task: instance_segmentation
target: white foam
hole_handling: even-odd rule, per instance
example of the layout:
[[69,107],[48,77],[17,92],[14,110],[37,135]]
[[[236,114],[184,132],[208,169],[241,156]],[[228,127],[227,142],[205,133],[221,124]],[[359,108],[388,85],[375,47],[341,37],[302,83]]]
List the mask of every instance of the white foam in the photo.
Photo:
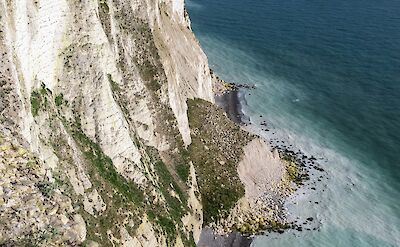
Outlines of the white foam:
[[[249,127],[269,140],[284,141],[286,145],[292,144],[294,152],[300,149],[308,156],[323,157],[321,164],[327,174],[328,180],[319,182],[315,191],[306,186],[288,201],[287,205],[291,217],[300,217],[304,219],[311,216],[316,218],[317,223],[321,222],[320,231],[310,231],[296,232],[290,231],[286,233],[266,238],[260,237],[255,241],[254,246],[347,246],[351,243],[360,246],[376,246],[375,242],[382,246],[394,246],[400,242],[399,220],[396,200],[398,192],[388,191],[383,184],[384,177],[373,171],[370,164],[365,164],[355,159],[348,147],[341,147],[339,139],[341,134],[332,130],[327,132],[323,122],[317,122],[303,112],[298,112],[297,105],[307,104],[307,95],[294,85],[280,78],[269,75],[268,60],[261,69],[257,69],[260,65],[258,60],[240,47],[232,46],[227,41],[209,34],[199,34],[199,38],[210,59],[212,67],[221,78],[230,81],[256,84],[256,89],[246,91],[246,99],[249,105],[242,106],[243,112],[251,118],[252,122],[258,124],[263,120],[267,121],[268,132],[262,131],[266,126],[253,125]],[[299,234],[301,239],[297,238]]]

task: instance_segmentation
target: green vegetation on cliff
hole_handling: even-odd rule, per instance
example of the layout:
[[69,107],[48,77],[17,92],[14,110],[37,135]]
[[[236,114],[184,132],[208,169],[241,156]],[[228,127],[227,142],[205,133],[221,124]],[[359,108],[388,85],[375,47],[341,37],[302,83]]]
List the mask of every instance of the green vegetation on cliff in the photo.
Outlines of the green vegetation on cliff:
[[[88,162],[87,168],[92,182],[95,183],[95,188],[100,188],[99,192],[107,205],[106,211],[95,217],[81,211],[88,224],[88,239],[103,242],[108,242],[106,229],[112,229],[114,234],[118,234],[120,225],[124,225],[132,237],[135,235],[136,228],[140,225],[142,216],[146,213],[150,221],[159,225],[167,237],[168,246],[172,246],[177,235],[180,234],[182,239],[188,246],[192,245],[191,237],[186,237],[182,230],[183,226],[181,219],[188,211],[186,204],[186,196],[176,183],[173,177],[162,160],[160,158],[156,150],[149,147],[145,147],[147,152],[151,159],[150,161],[154,166],[159,185],[158,188],[165,199],[165,203],[161,202],[153,203],[154,197],[148,187],[139,188],[133,181],[128,180],[117,172],[110,158],[103,153],[99,145],[88,138],[83,132],[78,121],[71,125],[73,137],[80,147]],[[173,196],[174,192],[178,196]]]
[[188,115],[191,132],[192,143],[188,148],[189,156],[196,168],[204,212],[204,225],[217,221],[221,218],[226,217],[230,209],[232,209],[240,198],[244,196],[244,186],[238,177],[237,166],[243,153],[243,146],[247,144],[253,137],[248,133],[240,129],[240,127],[228,119],[223,110],[214,105],[209,102],[199,99],[188,100]]
[[44,83],[42,83],[40,89],[34,90],[31,93],[31,99],[30,97],[31,105],[31,112],[34,117],[38,116],[40,110],[42,110],[46,108],[48,104],[48,100],[47,98],[48,94],[51,94],[51,90],[47,89]]
[[[112,160],[102,150],[99,144],[86,135],[81,126],[81,118],[77,110],[72,110],[75,120],[69,122],[63,114],[63,110],[57,109],[57,98],[63,99],[62,95],[54,97],[44,86],[41,90],[36,90],[41,108],[43,99],[47,98],[46,115],[48,125],[53,130],[49,140],[62,164],[70,164],[69,167],[59,167],[63,169],[70,169],[75,167],[74,155],[71,151],[65,134],[61,130],[61,124],[73,138],[80,150],[85,161],[83,167],[93,187],[91,191],[95,189],[101,197],[105,205],[104,211],[95,211],[92,215],[85,210],[82,196],[75,193],[70,184],[68,184],[70,197],[85,221],[87,232],[87,240],[98,242],[105,246],[113,246],[109,238],[110,232],[115,236],[120,236],[120,227],[124,226],[131,236],[135,236],[137,229],[142,222],[143,216],[147,214],[148,220],[156,226],[155,230],[163,232],[166,237],[169,246],[173,246],[178,233],[186,246],[194,246],[192,233],[185,233],[181,218],[190,211],[187,206],[186,191],[182,189],[182,185],[177,185],[180,179],[172,174],[170,170],[160,157],[158,150],[147,146],[135,137],[137,147],[143,150],[142,155],[148,158],[141,160],[148,167],[154,166],[151,176],[156,179],[155,189],[162,195],[163,199],[159,200],[158,196],[154,193],[153,188],[150,184],[139,186],[133,181],[126,178],[117,172]],[[49,184],[42,183],[39,187],[45,195],[50,195],[51,191]],[[80,103],[76,101],[71,105],[77,108]],[[69,181],[64,173],[61,179]]]
[[74,138],[81,147],[84,154],[88,161],[89,161],[97,168],[97,172],[100,176],[106,180],[120,193],[123,198],[133,202],[139,206],[143,202],[144,198],[143,191],[141,191],[135,183],[127,180],[121,175],[116,171],[111,159],[102,152],[98,144],[92,141],[84,134],[79,125],[75,125],[72,133]]

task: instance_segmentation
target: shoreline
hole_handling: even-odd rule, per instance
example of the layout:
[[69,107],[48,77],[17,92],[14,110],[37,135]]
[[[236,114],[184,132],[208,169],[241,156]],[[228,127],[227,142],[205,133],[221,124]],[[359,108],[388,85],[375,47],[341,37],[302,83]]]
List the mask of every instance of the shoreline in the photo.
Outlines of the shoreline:
[[[258,160],[255,157],[258,148],[252,146],[248,157],[252,157],[245,164],[247,168],[241,171],[247,173],[242,182],[246,184],[246,180],[255,181],[266,175],[271,176],[271,167],[267,166],[261,166],[259,165],[269,159],[271,164],[275,158],[278,159],[286,173],[281,181],[286,183],[280,192],[276,191],[270,187],[258,187],[258,185],[247,187],[251,187],[263,190],[258,196],[251,196],[250,199],[256,199],[255,203],[259,205],[263,204],[267,209],[270,205],[273,208],[277,206],[275,214],[281,222],[285,222],[280,229],[268,228],[252,234],[245,234],[235,231],[222,235],[207,227],[203,228],[199,239],[198,246],[218,246],[223,247],[242,246],[246,247],[251,245],[255,236],[272,232],[282,233],[289,229],[296,231],[310,230],[312,230],[305,225],[309,225],[314,218],[310,217],[301,224],[296,220],[289,222],[287,218],[287,213],[285,203],[290,196],[297,190],[315,182],[310,181],[310,174],[312,170],[323,171],[319,166],[314,156],[307,156],[299,150],[296,152],[291,150],[291,145],[287,145],[283,141],[274,143],[266,139],[256,130],[257,126],[251,120],[242,110],[243,104],[246,104],[244,89],[256,89],[252,86],[230,83],[225,82],[214,75],[216,79],[217,89],[214,95],[215,104],[223,110],[229,119],[259,138],[265,145],[273,157],[263,157]],[[266,121],[262,121],[259,131],[270,131],[262,128],[267,126]],[[265,186],[265,182],[271,179],[270,177],[266,180],[257,182]]]
[[[218,91],[214,94],[215,104],[224,111],[229,119],[243,128],[250,124],[250,117],[245,114],[242,110],[242,105],[245,101],[244,97],[245,93],[240,90],[242,88],[249,89],[254,87],[245,86],[233,83],[227,83],[216,76],[212,70],[212,74],[218,85]],[[202,229],[199,241],[196,246],[203,247],[213,246],[224,247],[250,247],[253,242],[255,236],[264,232],[262,232],[255,234],[243,234],[236,230],[233,231],[227,234],[222,235],[212,229],[213,228],[206,227]],[[275,199],[279,201],[283,199],[283,197],[277,195]],[[262,137],[256,134],[260,139]]]
[[[242,102],[244,95],[240,92],[240,88],[235,84],[231,83],[227,83],[217,77],[211,69],[212,76],[218,86],[217,92],[214,94],[215,104],[223,110],[226,114],[229,119],[235,123],[241,126],[248,125],[243,121],[250,118],[242,112]],[[204,227],[206,228],[202,228],[200,237],[197,246],[202,247],[216,246],[217,247],[250,247],[253,241],[254,236],[250,235],[244,235],[237,231],[233,231],[226,235],[221,235],[216,232],[212,229],[208,227]]]
[[218,106],[222,108],[229,118],[230,119],[234,122],[238,124],[244,124],[243,119],[246,117],[243,112],[240,100],[240,92],[237,90],[229,90],[219,95],[215,95],[215,102]]
[[244,96],[245,95],[241,90],[242,88],[247,89],[255,89],[254,85],[251,86],[246,84],[229,83],[219,78],[211,68],[210,70],[211,77],[214,81],[213,87],[215,104],[221,108],[227,115],[229,119],[236,123],[240,125],[247,125],[244,121],[250,122],[250,117],[244,114],[242,107],[242,102],[245,101]]

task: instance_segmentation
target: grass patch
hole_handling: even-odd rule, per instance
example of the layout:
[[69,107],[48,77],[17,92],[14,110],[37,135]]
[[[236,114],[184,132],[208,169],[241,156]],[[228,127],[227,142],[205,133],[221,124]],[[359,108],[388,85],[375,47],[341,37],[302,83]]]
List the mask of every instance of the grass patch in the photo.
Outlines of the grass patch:
[[34,117],[38,116],[39,111],[41,106],[42,99],[40,93],[33,91],[31,94],[31,112]]
[[188,211],[186,204],[186,196],[178,185],[165,164],[158,155],[157,151],[147,146],[147,152],[152,158],[151,162],[154,166],[156,174],[158,175],[159,189],[165,200],[165,205],[152,205],[152,209],[147,211],[147,214],[151,220],[159,225],[167,237],[167,243],[173,247],[178,230],[183,227],[181,219]]
[[111,230],[115,236],[119,236],[119,227],[125,226],[131,236],[135,236],[135,230],[141,223],[140,219],[144,212],[145,201],[144,192],[132,181],[127,180],[115,170],[112,160],[102,152],[100,146],[85,135],[82,130],[79,123],[77,122],[70,125],[71,132],[74,139],[79,146],[83,154],[87,161],[87,171],[94,188],[96,188],[106,205],[106,210],[95,217],[84,211],[82,204],[80,212],[84,218],[87,225],[87,239],[102,243],[103,246],[114,246],[109,240],[107,231]]
[[55,104],[58,108],[59,107],[63,104],[64,99],[63,101],[63,95],[62,93],[58,95],[55,97]]
[[107,13],[109,12],[109,7],[106,0],[99,0],[99,5],[102,12]]
[[[57,229],[50,225],[49,225],[44,229],[42,229],[36,232],[32,232],[24,236],[18,240],[18,243],[10,243],[11,245],[8,246],[24,246],[31,247],[41,246],[45,246],[50,243],[52,239],[56,237],[59,233],[58,233]],[[5,244],[4,243],[4,247],[9,245]]]
[[44,83],[41,83],[41,85],[40,89],[36,90],[33,90],[31,93],[30,102],[31,100],[31,112],[33,116],[34,117],[38,116],[40,110],[45,109],[48,107],[48,100],[47,96],[52,94],[51,90],[47,89]]
[[[183,193],[178,186],[162,161],[159,161],[154,164],[155,168],[159,177],[160,189],[162,193],[165,198],[167,203],[170,210],[170,215],[174,220],[179,221],[184,214],[186,210],[185,203],[185,197]],[[175,192],[180,197],[178,198],[171,194],[171,191]]]
[[185,241],[190,242],[186,239],[186,235],[182,233],[184,228],[183,224],[181,220],[184,215],[188,213],[189,210],[187,206],[187,195],[183,189],[178,184],[179,177],[173,175],[174,171],[173,166],[167,166],[161,159],[156,149],[151,147],[146,146],[145,149],[150,158],[147,162],[153,164],[155,174],[158,178],[158,188],[165,200],[163,203],[151,203],[146,212],[149,219],[150,220],[160,226],[161,229],[167,237],[167,243],[170,247],[174,245],[177,235],[180,234]]
[[186,182],[189,176],[189,168],[190,170],[189,164],[185,163],[180,163],[176,165],[176,169],[177,173],[182,181]]
[[199,186],[199,190],[201,194],[204,213],[204,226],[227,216],[230,209],[234,207],[237,201],[244,196],[244,187],[238,176],[237,170],[237,166],[243,153],[243,146],[247,144],[253,137],[248,133],[243,131],[225,116],[222,110],[206,101],[198,99],[188,100],[188,111],[189,123],[191,130],[192,143],[188,149],[188,155],[195,165],[197,173]]
[[[87,239],[95,241],[102,244],[102,246],[113,246],[113,243],[109,239],[107,231],[111,231],[113,235],[118,237],[122,226],[125,227],[131,236],[135,236],[137,227],[141,224],[141,219],[145,212],[146,199],[142,190],[138,185],[131,181],[127,180],[116,171],[111,159],[105,155],[98,144],[94,142],[84,134],[80,124],[79,117],[76,117],[76,121],[72,123],[66,120],[65,117],[60,116],[58,118],[74,139],[82,154],[82,156],[85,160],[84,164],[85,173],[89,178],[92,185],[92,189],[96,189],[99,194],[106,205],[106,207],[99,212],[95,208],[93,216],[84,210],[83,199],[80,195],[75,194],[70,185],[67,193],[73,202],[74,207],[78,208],[78,213],[82,215],[86,223],[87,235]],[[77,153],[71,150],[66,140],[66,136],[56,127],[50,141],[58,158],[59,156],[61,166],[69,165],[62,170],[71,169],[76,161],[74,157]],[[50,184],[45,183],[38,185],[42,194],[48,194],[52,193]],[[65,182],[61,174],[55,176],[55,186],[64,186]],[[50,118],[51,123],[56,118]]]
[[[159,225],[166,236],[168,245],[173,246],[177,234],[179,229],[184,228],[181,219],[187,212],[186,199],[185,194],[176,183],[173,177],[166,166],[155,152],[157,151],[148,149],[148,152],[152,159],[156,173],[159,177],[159,189],[165,199],[165,204],[157,204],[147,203],[152,201],[150,193],[146,193],[149,197],[145,197],[144,192],[134,183],[125,179],[115,169],[111,159],[104,154],[97,143],[90,140],[83,132],[80,127],[79,121],[72,126],[72,134],[75,140],[79,145],[85,157],[95,169],[89,168],[90,179],[96,188],[103,188],[100,193],[107,206],[107,210],[96,218],[83,211],[81,212],[88,224],[88,238],[100,242],[106,241],[108,246],[106,229],[114,228],[114,233],[118,231],[118,227],[129,218],[129,213],[135,213],[140,219],[142,212],[147,214],[149,220]],[[134,225],[137,227],[141,222],[138,222]],[[131,229],[128,225],[125,229]],[[99,232],[102,237],[99,239]],[[135,234],[130,232],[131,236]]]
[[42,81],[41,85],[40,90],[41,95],[45,96],[46,95],[49,93],[51,94],[51,91],[47,88],[46,87],[44,83]]
[[125,197],[136,204],[139,205],[143,203],[144,199],[143,191],[139,189],[137,185],[134,182],[126,180],[125,178],[116,171],[111,159],[103,153],[98,144],[90,140],[76,124],[74,129],[72,133],[74,138],[81,147],[82,151],[85,156],[97,169],[98,174],[109,182],[113,187]]
[[169,218],[164,216],[158,215],[156,220],[157,224],[161,226],[167,236],[168,240],[167,240],[171,247],[172,245],[173,247],[173,242],[175,241],[176,231],[175,222],[173,221]]

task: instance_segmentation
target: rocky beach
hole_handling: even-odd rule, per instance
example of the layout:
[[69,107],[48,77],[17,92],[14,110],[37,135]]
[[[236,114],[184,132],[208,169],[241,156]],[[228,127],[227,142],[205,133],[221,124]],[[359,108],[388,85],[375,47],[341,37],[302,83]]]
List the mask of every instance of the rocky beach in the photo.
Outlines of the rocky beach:
[[257,88],[239,84],[228,83],[218,78],[214,87],[216,104],[225,111],[226,115],[243,129],[253,134],[255,138],[244,147],[244,154],[237,168],[239,176],[245,187],[245,197],[240,200],[227,219],[202,229],[198,246],[219,246],[224,247],[249,246],[256,235],[267,232],[273,232],[282,233],[286,230],[302,231],[304,226],[308,231],[313,229],[306,226],[314,219],[308,218],[306,222],[288,221],[285,203],[289,196],[293,196],[296,191],[310,183],[315,184],[315,181],[310,181],[310,173],[315,171],[324,172],[314,157],[308,157],[299,150],[296,152],[291,150],[291,145],[287,145],[281,140],[267,140],[261,137],[260,133],[267,130],[267,120],[262,121],[263,128],[257,128],[242,111],[242,106],[245,102],[244,96]]

